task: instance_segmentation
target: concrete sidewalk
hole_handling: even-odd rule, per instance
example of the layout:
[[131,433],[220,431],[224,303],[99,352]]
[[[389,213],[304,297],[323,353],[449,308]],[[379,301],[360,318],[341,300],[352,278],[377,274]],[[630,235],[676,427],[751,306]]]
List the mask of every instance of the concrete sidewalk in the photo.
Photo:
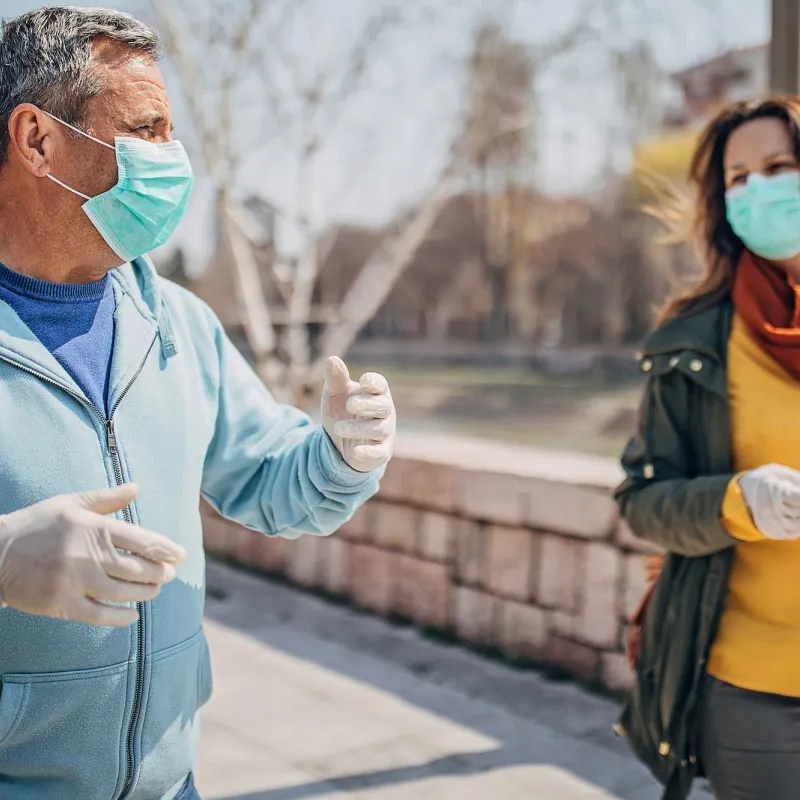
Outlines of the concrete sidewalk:
[[658,788],[610,731],[617,710],[614,704],[567,684],[549,682],[536,674],[517,671],[453,647],[432,643],[413,632],[210,562],[206,628],[215,669],[215,694],[205,710],[197,781],[203,800],[304,800],[308,798],[393,800],[397,798],[471,798],[563,800],[657,800]]

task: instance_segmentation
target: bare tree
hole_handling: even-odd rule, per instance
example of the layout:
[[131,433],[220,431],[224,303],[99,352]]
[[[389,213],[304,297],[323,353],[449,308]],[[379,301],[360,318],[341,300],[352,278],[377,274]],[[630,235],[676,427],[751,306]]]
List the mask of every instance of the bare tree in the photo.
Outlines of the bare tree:
[[160,0],[151,0],[150,4],[166,46],[180,76],[203,155],[206,169],[214,184],[217,195],[217,222],[235,270],[238,297],[242,308],[246,334],[255,358],[257,371],[267,384],[278,387],[282,368],[277,352],[278,344],[268,308],[261,291],[257,265],[250,244],[251,238],[231,193],[244,144],[234,140],[233,109],[242,92],[242,74],[253,61],[257,45],[254,39],[271,0],[249,0],[240,4],[217,0],[193,5],[190,14],[188,3],[182,6]]
[[[149,0],[179,75],[200,137],[206,165],[217,187],[219,221],[235,271],[246,332],[259,373],[275,392],[302,405],[319,381],[321,353],[345,351],[372,316],[414,254],[458,178],[458,148],[453,146],[450,157],[429,191],[406,218],[404,228],[382,245],[368,263],[321,337],[320,357],[314,360],[309,332],[314,288],[324,251],[324,236],[317,225],[314,193],[318,155],[368,74],[371,60],[386,34],[403,21],[400,4],[384,2],[367,18],[341,63],[335,64],[315,58],[300,58],[288,42],[288,31],[303,8],[313,36],[309,49],[315,53],[313,37],[320,24],[317,4],[282,0],[252,0],[238,4],[225,0],[188,1]],[[263,232],[237,199],[234,191],[242,141],[234,141],[232,109],[246,98],[245,105],[260,111],[259,124],[272,136],[297,143],[294,154],[297,165],[297,203],[281,213],[300,237],[298,255],[293,259],[277,257],[272,265],[271,277],[285,306],[285,327],[281,337],[264,299],[257,264],[250,251]]]
[[[585,10],[561,36],[526,53],[512,47],[510,57],[494,66],[505,71],[493,91],[510,75],[514,87],[501,102],[503,112],[487,127],[491,104],[480,107],[483,129],[474,119],[459,127],[443,164],[430,187],[369,258],[337,308],[315,318],[314,292],[326,246],[325,233],[320,230],[316,190],[319,155],[364,87],[375,58],[387,36],[426,3],[409,4],[396,0],[375,1],[350,42],[334,59],[325,49],[319,0],[148,0],[184,89],[207,169],[216,189],[218,226],[233,271],[246,334],[260,375],[275,393],[302,406],[315,393],[325,354],[344,354],[384,301],[426,237],[452,192],[463,184],[468,162],[487,152],[486,164],[506,162],[507,176],[514,169],[513,155],[535,150],[536,112],[531,83],[539,65],[575,46],[593,33],[592,0],[586,0]],[[241,154],[249,152],[259,143],[245,138],[248,130],[258,131],[259,140],[280,140],[290,148],[297,167],[295,204],[278,210],[300,239],[295,256],[277,253],[266,266],[254,253],[263,243],[264,229],[240,200],[237,183],[243,167]],[[311,321],[322,317],[323,327],[315,342],[311,339]],[[499,249],[501,224],[493,223],[494,251]],[[275,291],[265,296],[263,269]]]
[[[507,335],[509,280],[521,215],[526,214],[523,205],[526,192],[519,190],[526,174],[530,177],[535,168],[537,111],[534,90],[534,64],[532,56],[524,46],[511,40],[496,22],[486,22],[476,32],[470,67],[470,90],[471,104],[465,130],[471,164],[477,174],[479,189],[475,194],[475,217],[483,232],[483,262],[492,297],[491,311],[488,327],[489,338],[500,339]],[[534,189],[529,183],[528,194]]]
[[[537,94],[537,78],[550,67],[554,60],[596,37],[599,23],[590,12],[596,4],[587,2],[572,24],[557,37],[536,47],[516,40],[508,32],[510,24],[501,25],[497,19],[489,18],[476,28],[470,65],[469,108],[465,129],[469,160],[477,186],[475,194],[475,220],[482,231],[484,276],[491,293],[491,310],[486,326],[488,339],[500,339],[520,333],[522,319],[532,313],[523,289],[528,282],[524,272],[530,268],[530,248],[538,242],[576,224],[574,214],[559,220],[546,213],[546,225],[536,218],[543,203],[538,187],[540,111]],[[508,13],[514,10],[512,3],[505,7]]]

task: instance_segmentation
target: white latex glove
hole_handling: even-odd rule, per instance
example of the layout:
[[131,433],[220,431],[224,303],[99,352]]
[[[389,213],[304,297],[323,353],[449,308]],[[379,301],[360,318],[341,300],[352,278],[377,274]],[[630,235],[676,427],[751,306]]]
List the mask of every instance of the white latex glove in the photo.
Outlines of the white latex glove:
[[739,485],[756,527],[766,537],[776,540],[794,540],[800,538],[800,472],[777,464],[768,464],[743,474],[739,480]]
[[325,368],[325,383],[322,396],[321,409],[322,425],[347,464],[355,470],[361,472],[370,472],[387,463],[392,458],[396,429],[396,413],[390,390],[386,378],[376,373],[365,373],[358,383],[351,380],[347,366],[340,358],[332,357],[327,360]]
[[24,612],[107,626],[126,626],[138,621],[136,608],[110,606],[97,601],[127,602],[131,603],[152,600],[159,592],[160,586],[175,578],[174,564],[184,558],[185,550],[165,537],[105,515],[124,509],[132,502],[138,491],[137,485],[129,484],[121,487],[56,497],[0,517],[0,597],[4,604]]

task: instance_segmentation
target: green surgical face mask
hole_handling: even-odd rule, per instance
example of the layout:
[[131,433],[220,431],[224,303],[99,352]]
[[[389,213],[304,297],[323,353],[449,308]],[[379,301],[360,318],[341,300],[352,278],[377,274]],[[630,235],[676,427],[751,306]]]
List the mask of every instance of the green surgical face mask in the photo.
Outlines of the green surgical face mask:
[[726,214],[733,231],[750,251],[768,260],[779,261],[789,259],[800,253],[800,172],[794,170],[773,176],[766,176],[756,173],[749,175],[746,184],[732,188],[726,192]]
[[82,208],[108,245],[123,261],[128,262],[147,253],[165,243],[173,233],[185,214],[193,182],[193,171],[187,154],[179,141],[157,144],[136,138],[116,137],[114,147],[51,115],[47,114],[57,121],[87,138],[115,151],[118,169],[118,182],[110,190],[92,198],[81,193],[49,174],[48,178],[87,201]]

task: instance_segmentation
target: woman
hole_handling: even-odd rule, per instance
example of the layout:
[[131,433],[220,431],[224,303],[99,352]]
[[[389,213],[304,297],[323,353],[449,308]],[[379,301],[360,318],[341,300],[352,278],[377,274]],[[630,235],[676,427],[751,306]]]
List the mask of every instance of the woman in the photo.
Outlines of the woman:
[[661,546],[668,555],[642,614],[635,687],[617,728],[667,788],[665,798],[686,798],[694,777],[706,774],[718,800],[796,800],[800,795],[800,243],[800,99],[788,98],[757,104],[738,103],[722,110],[704,131],[689,174],[697,195],[692,227],[702,245],[705,272],[696,290],[671,302],[644,348],[640,367],[648,376],[638,427],[622,458],[627,478],[616,492],[621,511],[635,534]]

